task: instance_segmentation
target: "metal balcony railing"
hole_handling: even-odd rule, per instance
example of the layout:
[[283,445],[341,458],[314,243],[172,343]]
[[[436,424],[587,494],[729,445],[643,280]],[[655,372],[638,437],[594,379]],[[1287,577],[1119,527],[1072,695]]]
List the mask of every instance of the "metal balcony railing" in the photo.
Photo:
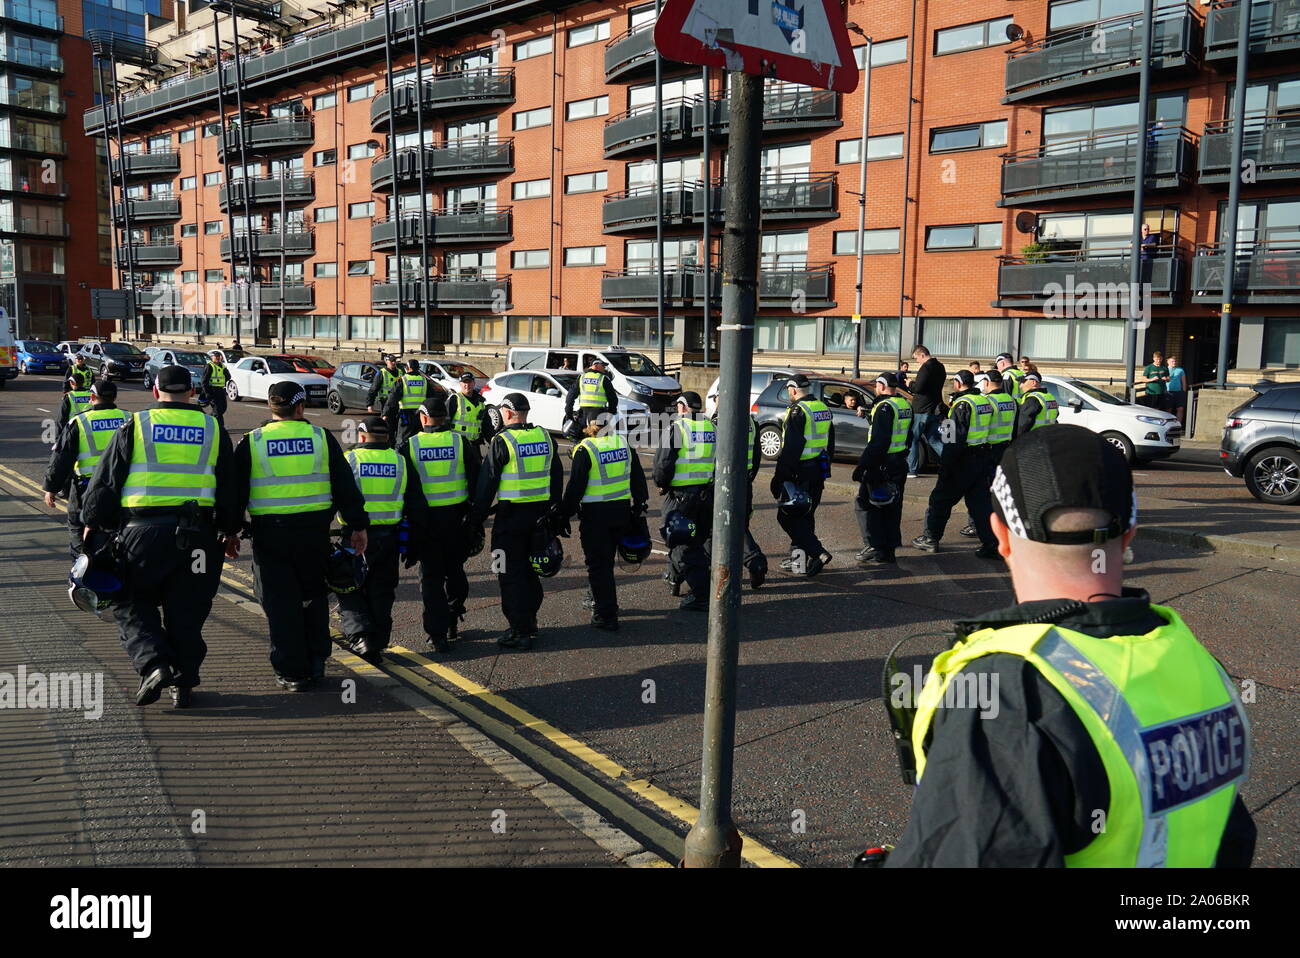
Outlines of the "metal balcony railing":
[[654,21],[632,28],[608,41],[605,46],[604,61],[605,79],[607,83],[615,82],[621,78],[644,72],[647,67],[653,67],[655,58]]
[[[1003,155],[1001,190],[1005,205],[1132,191],[1134,184],[1140,135],[1136,129],[1095,135],[1066,141],[1056,141],[1026,150]],[[1195,145],[1191,134],[1183,128],[1153,125],[1148,128],[1146,183],[1148,189],[1167,189],[1185,186],[1191,179],[1195,165]]]
[[[1251,164],[1250,171],[1254,182],[1300,178],[1300,116],[1247,116],[1243,132],[1243,160]],[[1201,139],[1199,180],[1203,183],[1228,183],[1230,176],[1234,124],[1228,120],[1209,122]]]
[[63,32],[63,18],[57,14],[55,4],[35,4],[23,2],[19,0],[0,0],[0,19],[12,21],[41,28],[53,32]]
[[[998,306],[1005,308],[1021,306],[1040,306],[1055,300],[1067,305],[1085,295],[1091,297],[1090,306],[1118,309],[1127,309],[1131,261],[1131,244],[1095,244],[1083,249],[1046,250],[1029,254],[998,256]],[[1183,285],[1186,252],[1180,243],[1145,246],[1141,255],[1140,282],[1150,284],[1153,303],[1176,303]],[[1110,318],[1122,318],[1122,311]],[[1090,318],[1108,318],[1105,314]]]
[[132,222],[146,222],[176,219],[180,216],[180,200],[175,197],[158,197],[156,198],[131,198],[124,203],[119,201],[113,205],[114,218],[118,221],[124,221],[128,212]]
[[[436,74],[419,82],[421,103],[427,118],[433,111],[446,112],[461,109],[472,109],[509,105],[515,102],[514,68],[485,67],[476,69]],[[370,116],[373,130],[381,131],[386,127],[391,103],[396,123],[404,123],[416,120],[416,82],[414,78],[397,83],[391,92],[387,91],[374,97],[371,103]]]
[[[764,307],[794,307],[828,308],[834,305],[832,298],[833,265],[766,266],[760,269],[759,304]],[[606,308],[651,308],[657,304],[658,270],[652,266],[604,271],[601,282],[601,305]],[[664,276],[665,300],[676,306],[704,305],[705,299],[704,271],[696,264],[666,265]],[[710,293],[713,300],[721,299],[721,273],[715,269],[710,275]]]
[[69,235],[68,224],[60,220],[58,221],[33,217],[6,215],[0,213],[0,232],[9,233],[16,233],[46,237],[65,238]]
[[67,154],[66,143],[61,136],[53,135],[27,133],[11,130],[0,130],[0,148],[44,154],[61,156]]
[[[1300,242],[1239,244],[1234,263],[1234,300],[1238,302],[1271,304],[1300,302]],[[1191,288],[1194,300],[1221,302],[1226,268],[1225,246],[1221,243],[1198,246],[1192,261]]]
[[52,54],[28,48],[0,45],[0,62],[43,70],[56,73],[62,73],[64,69],[62,57],[57,54]]
[[311,255],[314,251],[314,233],[305,227],[291,228],[284,230],[237,230],[233,237],[222,237],[219,246],[222,259],[230,259],[232,247],[238,250],[239,255],[243,256],[251,249],[253,257],[278,255],[282,252],[290,256]]
[[[282,302],[286,309],[307,309],[314,308],[314,286],[299,280],[285,282],[283,289],[278,281],[274,281],[255,284],[257,305],[262,309],[279,309]],[[249,287],[222,286],[222,301],[225,308],[232,311],[240,306],[247,307],[251,300]]]
[[490,209],[428,211],[422,219],[419,212],[408,212],[372,221],[371,238],[372,248],[390,248],[399,243],[404,246],[418,246],[424,233],[430,243],[483,242],[503,242],[511,239],[512,207],[497,207]]
[[441,275],[420,279],[407,279],[399,282],[388,280],[374,283],[372,287],[372,309],[396,309],[399,299],[405,305],[422,305],[427,298],[432,309],[504,309],[510,306],[510,276],[486,272],[474,272],[458,275]]
[[156,176],[180,173],[180,155],[173,151],[151,151],[153,152],[124,153],[114,159],[115,172],[124,170],[126,176]]
[[[1251,7],[1249,35],[1250,56],[1254,57],[1272,54],[1293,54],[1300,49],[1300,0],[1254,0]],[[1205,47],[1207,60],[1236,59],[1240,9],[1237,0],[1214,0],[1206,14],[1206,32]]]
[[128,242],[123,247],[132,265],[137,268],[176,266],[181,264],[181,248],[173,239]]
[[261,118],[227,123],[218,152],[218,159],[224,161],[226,151],[230,152],[233,161],[239,157],[239,137],[242,129],[244,141],[244,152],[249,155],[258,155],[281,150],[304,150],[314,143],[314,125],[312,119],[305,116]]
[[[764,176],[760,182],[760,211],[764,220],[828,218],[836,215],[836,172],[824,173],[800,173]],[[652,184],[605,195],[602,210],[603,230],[608,233],[654,227],[657,219],[657,188]],[[703,222],[705,199],[704,183],[698,180],[663,184],[665,224],[676,226]],[[722,179],[714,178],[709,195],[710,212],[712,219],[720,219],[725,211],[725,185]]]
[[513,140],[509,138],[487,137],[475,137],[453,140],[447,140],[423,147],[402,148],[394,154],[381,154],[374,158],[371,167],[372,187],[378,191],[392,189],[395,168],[398,181],[413,181],[418,179],[419,164],[423,163],[426,177],[445,178],[509,173],[513,171]]
[[61,96],[57,95],[44,96],[35,94],[30,91],[23,91],[0,88],[0,103],[11,107],[62,116],[66,111],[65,105]]
[[298,204],[311,201],[315,196],[313,174],[292,173],[287,175],[273,175],[233,179],[219,190],[219,205],[224,213],[229,202],[233,202],[237,211],[244,204],[246,195],[252,205],[278,204],[282,197],[287,204]]

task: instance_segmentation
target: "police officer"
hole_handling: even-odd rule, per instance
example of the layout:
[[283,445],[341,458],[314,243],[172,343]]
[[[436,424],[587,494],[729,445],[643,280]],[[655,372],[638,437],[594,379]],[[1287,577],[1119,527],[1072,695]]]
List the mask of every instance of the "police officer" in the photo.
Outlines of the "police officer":
[[[279,687],[295,692],[306,691],[323,676],[330,649],[327,566],[331,550],[329,532],[331,517],[337,512],[350,531],[350,546],[358,553],[366,553],[370,521],[363,498],[343,450],[330,432],[303,419],[306,396],[300,384],[279,381],[268,388],[268,404],[272,418],[246,435],[235,451],[236,508],[250,515],[255,593],[267,617],[271,661]],[[230,535],[226,540],[226,555],[233,560],[239,552],[239,539]]]
[[90,385],[93,380],[88,377],[82,377],[75,374],[70,374],[65,384],[65,390],[61,403],[58,423],[60,431],[64,429],[71,421],[76,416],[88,410],[92,404],[92,396]]
[[1025,390],[1019,398],[1019,407],[1015,421],[1014,434],[1017,438],[1033,430],[1049,425],[1057,423],[1059,415],[1058,401],[1052,393],[1043,388],[1038,373],[1031,372],[1024,375]]
[[84,391],[88,390],[94,378],[94,372],[86,363],[85,356],[79,352],[74,356],[73,365],[70,367],[63,391],[79,390]]
[[1022,382],[1025,374],[1016,364],[1011,354],[1005,352],[998,355],[995,360],[996,369],[1004,381],[1005,391],[1013,398],[1018,398],[1021,392]]
[[201,381],[202,395],[211,410],[211,414],[224,429],[224,415],[227,408],[227,398],[226,387],[229,380],[229,372],[225,363],[225,356],[220,350],[214,349],[209,352],[209,362],[205,365]]
[[419,560],[422,603],[422,621],[427,640],[436,652],[446,653],[458,637],[458,622],[463,619],[469,590],[465,567],[469,542],[482,536],[482,527],[467,527],[470,491],[477,488],[480,459],[466,435],[455,430],[447,418],[446,399],[434,394],[419,410],[422,431],[411,437],[401,449],[411,478],[407,498],[407,510],[411,520],[408,566]]
[[466,437],[476,458],[481,458],[482,446],[490,440],[494,431],[491,422],[486,412],[486,406],[475,385],[476,381],[473,374],[467,371],[460,375],[458,389],[447,401],[447,411],[451,418],[450,427]]
[[565,420],[573,422],[572,431],[575,436],[583,435],[588,424],[595,422],[603,415],[607,418],[616,414],[618,406],[618,396],[604,360],[598,357],[592,359],[588,368],[575,381],[568,391],[565,401]]
[[481,527],[497,501],[491,535],[491,548],[501,594],[503,612],[510,627],[498,640],[498,646],[524,651],[531,649],[538,636],[537,615],[544,597],[539,577],[530,560],[535,534],[541,524],[549,523],[565,535],[568,531],[558,512],[563,490],[563,470],[554,441],[544,429],[528,424],[529,403],[524,393],[509,393],[500,405],[503,427],[490,442],[479,476],[470,517],[470,527]]
[[71,556],[74,560],[83,550],[81,500],[102,455],[117,430],[131,418],[131,414],[116,407],[117,386],[111,381],[94,382],[90,387],[91,405],[87,411],[76,415],[60,433],[49,461],[44,479],[44,501],[48,507],[54,507],[56,495],[68,500],[67,515]]
[[420,430],[418,410],[428,396],[439,390],[421,373],[418,359],[410,359],[407,365],[407,371],[401,375],[389,394],[385,407],[384,415],[399,447]]
[[915,547],[926,552],[936,552],[954,505],[964,499],[981,543],[976,555],[982,558],[997,558],[996,546],[989,528],[989,477],[986,445],[995,416],[995,405],[976,389],[970,370],[959,370],[951,379],[954,388],[947,420],[940,426],[941,447],[938,476],[926,510],[924,532],[911,541]]
[[[975,375],[976,383],[984,397],[994,404],[994,416],[986,446],[988,478],[991,485],[995,470],[1013,437],[1019,404],[1006,391],[1007,378],[995,371]],[[977,532],[973,517],[968,516],[968,524],[959,531],[960,535],[970,538],[977,537]]]
[[[373,665],[382,662],[382,652],[389,644],[392,628],[392,613],[399,576],[399,527],[404,517],[404,507],[409,479],[406,461],[390,444],[387,423],[380,416],[371,416],[362,421],[357,432],[359,442],[344,455],[364,500],[364,507],[369,519],[366,551],[367,572],[363,584],[355,592],[338,594],[339,615],[345,641],[353,652]],[[350,538],[352,530],[341,517],[343,538]]]
[[580,514],[579,533],[586,563],[590,592],[583,605],[592,610],[591,625],[607,631],[618,632],[618,606],[614,572],[617,550],[621,539],[628,534],[635,517],[643,515],[647,509],[648,493],[644,472],[639,457],[622,434],[612,430],[600,436],[601,426],[593,422],[586,426],[586,437],[574,446],[569,480],[562,504],[562,514],[567,519]]
[[[937,658],[914,707],[909,728],[917,781],[911,819],[886,867],[1248,867],[1253,853],[1255,827],[1239,795],[1249,766],[1252,736],[1233,681],[1172,609],[1152,604],[1145,590],[1124,587],[1121,552],[1134,536],[1135,502],[1131,471],[1120,454],[1101,437],[1081,427],[1064,425],[1020,438],[1007,450],[994,482],[993,535],[1009,569],[1018,604],[956,624],[956,643]],[[951,692],[962,685],[991,692],[966,708]]]
[[689,592],[678,605],[683,610],[707,611],[709,587],[709,558],[706,544],[710,538],[712,517],[712,486],[716,467],[715,456],[716,432],[713,422],[702,414],[702,401],[697,392],[688,391],[679,396],[675,404],[677,417],[664,432],[653,466],[653,478],[663,497],[662,512],[665,519],[675,511],[696,524],[696,536],[690,544],[671,546],[669,553],[669,568],[665,575],[675,596],[679,594],[682,582],[688,586]]
[[[881,372],[875,380],[876,401],[871,408],[869,438],[851,478],[861,486],[855,502],[855,513],[865,548],[856,555],[861,565],[895,563],[895,550],[901,545],[901,521],[913,416],[910,403],[897,392],[898,385],[895,373]],[[893,502],[884,506],[869,505],[871,490],[890,482],[895,484],[898,492]]]
[[790,404],[782,424],[782,444],[770,488],[773,496],[779,500],[784,497],[784,483],[791,482],[803,488],[812,503],[805,514],[797,515],[778,509],[778,523],[791,539],[792,555],[780,563],[782,569],[815,576],[832,557],[816,535],[816,512],[821,500],[830,459],[834,454],[834,430],[831,412],[823,402],[812,397],[810,380],[804,374],[797,374],[786,381]]
[[[761,451],[757,436],[757,425],[753,417],[749,415],[747,453],[747,496],[746,519],[742,565],[749,572],[751,588],[757,590],[765,581],[768,570],[767,558],[751,532],[754,504],[753,485],[761,464]],[[716,427],[718,414],[716,410],[711,418]]]
[[153,390],[157,405],[133,416],[112,436],[80,504],[87,535],[117,533],[117,552],[124,570],[125,600],[115,609],[120,639],[141,679],[135,704],[150,705],[169,687],[176,708],[188,707],[207,649],[201,633],[219,585],[222,561],[218,535],[234,533],[240,524],[233,479],[233,456],[228,434],[195,405],[190,371],[177,365],[160,369]]
[[372,381],[367,398],[367,413],[382,413],[386,407],[388,398],[401,377],[401,371],[398,365],[396,356],[389,354],[384,356],[384,365],[378,369]]

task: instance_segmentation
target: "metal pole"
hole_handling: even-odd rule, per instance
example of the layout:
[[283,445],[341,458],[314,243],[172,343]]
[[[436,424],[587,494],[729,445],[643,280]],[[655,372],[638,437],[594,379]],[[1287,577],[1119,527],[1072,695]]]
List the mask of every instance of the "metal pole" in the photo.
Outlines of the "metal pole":
[[764,83],[763,77],[732,72],[724,232],[720,379],[712,552],[700,812],[685,841],[685,867],[739,867],[742,841],[731,818],[732,767],[735,729],[735,687],[738,652],[741,569],[749,483],[747,472],[748,402],[758,287],[760,162]]
[[[248,162],[244,110],[242,90],[244,85],[240,55],[239,21],[235,6],[230,6],[232,26],[232,55],[234,63],[236,80],[235,85],[236,111],[240,121],[237,127],[241,169],[241,179],[244,184],[244,206],[247,236],[245,263],[247,271],[246,284],[249,297],[248,305],[250,316],[253,316],[255,342],[260,328],[260,295],[258,299],[258,313],[254,315],[252,309],[254,300],[253,289],[256,278],[254,259],[255,242],[251,225],[252,211],[252,190],[248,181],[247,170]],[[280,246],[284,246],[286,233],[284,219],[280,220]],[[235,254],[232,234],[232,274],[234,266]],[[230,182],[228,167],[228,150],[226,178]],[[223,129],[223,147],[225,142]]]
[[283,240],[283,232],[287,225],[287,215],[285,189],[285,168],[282,164],[280,171],[280,199],[279,206],[282,241],[280,245],[279,266],[279,351],[284,354],[286,333],[285,329],[286,317],[285,299],[286,295],[286,272],[287,266],[285,244]]
[[867,150],[869,130],[869,113],[870,109],[872,38],[866,35],[863,73],[864,93],[861,130],[858,191],[859,213],[856,243],[856,275],[855,296],[854,349],[853,376],[855,380],[861,377],[862,315],[863,309],[864,256],[865,227],[867,206],[866,186],[867,182]]
[[129,318],[124,322],[124,335],[132,339],[136,331],[136,267],[137,255],[135,245],[131,238],[132,225],[129,206],[129,199],[126,194],[127,184],[126,161],[124,151],[124,135],[120,97],[115,60],[111,72],[112,84],[112,94],[119,155],[120,192],[123,204],[124,216],[123,222],[127,237],[126,250],[127,269],[126,276],[126,286],[130,300]]
[[1249,54],[1249,36],[1251,0],[1239,0],[1239,12],[1236,70],[1233,103],[1233,130],[1231,170],[1227,210],[1227,231],[1223,253],[1223,291],[1220,318],[1216,384],[1220,388],[1226,387],[1228,357],[1235,283],[1239,203],[1242,178],[1243,146],[1245,123],[1245,100]]
[[[234,183],[230,175],[229,152],[226,148],[226,125],[223,69],[221,55],[221,44],[218,15],[214,10],[213,23],[216,66],[216,87],[218,106],[218,133],[227,194],[226,211],[231,253],[231,282],[232,292],[237,291],[237,285],[234,281],[237,254],[234,220]],[[236,300],[233,304],[233,339],[235,349],[241,346],[241,329],[242,305]],[[241,189],[246,190],[247,184],[241,181]]]
[[[655,246],[657,335],[658,339],[658,359],[661,369],[666,363],[664,337],[665,284],[663,223],[664,217],[663,178],[663,130],[662,58],[656,47],[655,58],[655,115],[656,211]],[[656,0],[656,18],[662,9],[662,0]]]
[[1144,0],[1143,17],[1143,53],[1140,66],[1137,135],[1135,160],[1129,283],[1129,321],[1126,335],[1125,358],[1126,394],[1129,402],[1135,401],[1135,385],[1137,358],[1137,332],[1143,304],[1141,229],[1143,223],[1149,135],[1150,126],[1148,120],[1153,29],[1154,0]]
[[[384,0],[386,85],[389,97],[388,126],[388,153],[392,171],[392,198],[397,201],[393,204],[400,210],[400,191],[396,142],[395,113],[397,92],[394,88],[393,72],[392,39],[394,24],[391,8],[391,0]],[[396,295],[399,356],[405,352],[404,325],[404,295],[405,275],[402,252],[401,233],[400,211],[394,224],[394,258],[397,264],[397,291]],[[424,160],[423,132],[418,133],[417,162],[422,169]],[[427,298],[427,279],[422,283],[421,292]]]
[[[116,214],[114,208],[114,187],[118,182],[117,173],[114,172],[113,139],[110,133],[109,108],[104,89],[102,57],[96,56],[94,60],[97,91],[103,112],[104,150],[109,172],[109,188],[110,214],[114,218],[111,232],[113,261],[117,271],[119,287],[130,292],[133,288],[129,284],[123,246],[120,241]],[[125,191],[125,180],[124,176],[118,193],[122,205],[124,229],[129,220],[129,213]],[[119,140],[117,154],[117,164],[125,163]],[[134,296],[129,293],[131,300],[131,314],[135,309]]]
[[711,238],[712,194],[710,129],[711,123],[710,69],[706,64],[702,69],[704,108],[704,117],[702,151],[703,217],[701,262],[703,267],[704,298],[703,303],[703,363],[706,370],[709,362],[709,354],[711,299],[711,265],[710,256]]
[[412,29],[416,85],[415,104],[421,154],[421,161],[418,167],[419,212],[420,220],[421,276],[424,283],[421,300],[422,308],[424,345],[428,347],[432,345],[431,306],[427,280],[429,264],[428,209],[426,190],[426,173],[423,158],[424,140],[423,81],[421,60],[420,33],[422,24],[423,0],[418,0],[412,11],[413,18]]

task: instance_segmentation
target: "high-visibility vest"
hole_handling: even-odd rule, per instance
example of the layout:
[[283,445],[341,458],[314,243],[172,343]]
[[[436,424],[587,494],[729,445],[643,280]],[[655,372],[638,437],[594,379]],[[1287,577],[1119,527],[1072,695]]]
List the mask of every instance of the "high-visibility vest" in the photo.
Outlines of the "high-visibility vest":
[[89,410],[76,416],[72,421],[78,432],[77,456],[74,465],[74,473],[79,477],[91,477],[110,441],[117,430],[132,418],[131,412],[114,408]]
[[1086,847],[1064,859],[1068,867],[1212,867],[1235,797],[1250,768],[1250,726],[1231,679],[1172,609],[1151,606],[1166,624],[1144,635],[1097,638],[1049,624],[1019,625],[978,631],[936,658],[919,697],[912,735],[919,783],[925,771],[925,741],[938,707],[954,706],[964,683],[953,680],[968,663],[994,653],[1017,655],[1034,666],[1070,705],[1088,733],[1103,763],[1109,784],[1109,806],[1105,811],[1105,826]]
[[520,430],[505,429],[497,435],[507,444],[509,456],[500,478],[498,496],[500,500],[519,503],[546,501],[550,498],[550,475],[554,447],[546,431],[536,425]]
[[426,397],[426,379],[420,375],[404,374],[401,378],[403,393],[399,403],[400,409],[404,410],[416,410],[422,405]]
[[191,500],[208,508],[215,504],[216,479],[215,468],[218,452],[219,428],[215,419],[196,409],[153,408],[134,415],[134,442],[129,469],[120,497],[120,505],[125,508],[181,506]]
[[968,393],[955,398],[950,407],[949,418],[954,418],[957,407],[963,403],[970,406],[970,416],[966,442],[967,447],[987,445],[995,416],[996,407],[987,397],[974,393]]
[[886,454],[896,454],[906,451],[913,419],[912,409],[908,401],[898,396],[888,396],[882,401],[878,402],[872,411],[871,427],[874,431],[876,425],[875,420],[881,408],[892,407],[894,412],[889,446]]
[[988,444],[993,445],[1004,444],[1011,441],[1014,435],[1014,429],[1018,405],[1017,401],[1006,392],[1001,390],[984,394],[984,398],[992,402],[995,408],[993,421],[988,438]]
[[468,396],[462,393],[456,393],[454,397],[455,407],[452,420],[452,430],[464,435],[470,442],[477,442],[481,435],[481,407]]
[[212,361],[207,364],[209,371],[209,383],[212,388],[224,388],[228,382],[227,370],[224,364],[219,364]]
[[821,400],[811,399],[800,399],[787,410],[786,417],[787,422],[791,411],[797,406],[802,408],[804,413],[804,445],[800,458],[802,462],[817,458],[828,449],[829,433],[832,421],[832,415],[828,407]]
[[748,419],[747,441],[746,448],[746,466],[748,471],[753,469],[754,461],[754,448],[757,426],[754,419],[751,415]]
[[[365,501],[365,509],[373,525],[394,525],[402,519],[404,496],[407,484],[405,461],[395,449],[354,448],[346,453],[346,458]],[[340,515],[339,522],[344,521]]]
[[[1013,398],[1018,396],[1021,392],[1022,388],[1022,383],[1025,373],[1017,367],[1012,366],[1001,372],[1006,390]],[[1009,383],[1005,382],[1009,379]]]
[[679,419],[675,426],[680,451],[675,466],[670,486],[676,488],[708,484],[713,480],[716,464],[715,455],[716,431],[712,421],[705,418],[683,418]]
[[1059,405],[1057,399],[1049,391],[1035,388],[1025,393],[1018,399],[1022,405],[1034,398],[1042,407],[1041,411],[1035,418],[1030,431],[1057,422],[1059,415]]
[[463,503],[469,498],[466,469],[463,455],[463,440],[459,433],[449,430],[416,433],[408,441],[408,453],[416,471],[426,502],[433,508]]
[[78,367],[74,365],[70,368],[69,376],[77,379],[77,390],[88,390],[93,381],[94,371],[88,367]]
[[585,492],[581,500],[584,503],[623,500],[630,500],[631,492],[630,474],[631,450],[624,436],[616,433],[585,438],[574,449],[582,448],[586,450],[590,463]]
[[88,410],[92,404],[92,398],[91,394],[88,390],[80,389],[70,391],[66,394],[69,401],[69,421],[76,416]]
[[589,371],[582,374],[579,381],[578,407],[583,409],[596,408],[606,408],[608,403],[604,385],[607,377],[602,373]]
[[249,515],[288,514],[332,509],[333,502],[328,465],[328,449],[324,429],[299,420],[279,420],[255,429],[248,437],[251,456]]
[[378,401],[382,403],[386,402],[394,387],[401,377],[397,374],[392,372],[386,366],[380,368],[378,372],[380,379],[380,387],[377,396]]

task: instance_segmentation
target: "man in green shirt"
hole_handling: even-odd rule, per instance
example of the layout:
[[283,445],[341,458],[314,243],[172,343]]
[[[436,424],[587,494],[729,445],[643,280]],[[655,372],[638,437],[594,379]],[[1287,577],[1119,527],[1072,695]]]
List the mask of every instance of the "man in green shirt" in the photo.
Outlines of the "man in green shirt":
[[1156,350],[1152,355],[1152,362],[1143,368],[1143,376],[1135,380],[1135,385],[1145,385],[1144,395],[1138,395],[1138,403],[1158,409],[1164,408],[1170,376],[1170,372],[1164,361],[1163,354]]

